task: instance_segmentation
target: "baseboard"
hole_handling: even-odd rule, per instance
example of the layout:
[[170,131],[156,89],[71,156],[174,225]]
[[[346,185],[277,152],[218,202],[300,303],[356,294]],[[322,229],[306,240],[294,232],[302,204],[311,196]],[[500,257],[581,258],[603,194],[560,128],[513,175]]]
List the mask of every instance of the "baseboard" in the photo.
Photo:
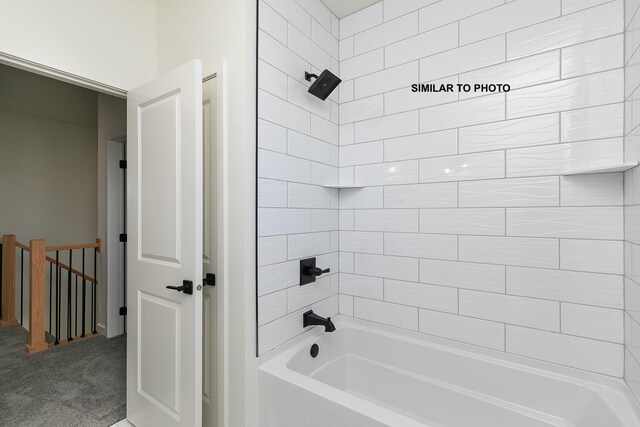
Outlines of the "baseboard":
[[97,324],[97,329],[98,333],[104,336],[107,336],[107,332],[106,327],[100,324]]

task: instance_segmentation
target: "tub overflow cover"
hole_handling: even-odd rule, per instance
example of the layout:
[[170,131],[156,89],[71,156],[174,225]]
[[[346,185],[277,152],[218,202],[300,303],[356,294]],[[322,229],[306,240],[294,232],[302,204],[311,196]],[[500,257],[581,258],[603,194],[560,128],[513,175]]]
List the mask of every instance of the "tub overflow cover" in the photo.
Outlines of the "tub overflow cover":
[[311,347],[310,352],[311,357],[313,358],[317,357],[317,356],[319,352],[319,347],[317,344],[313,344]]

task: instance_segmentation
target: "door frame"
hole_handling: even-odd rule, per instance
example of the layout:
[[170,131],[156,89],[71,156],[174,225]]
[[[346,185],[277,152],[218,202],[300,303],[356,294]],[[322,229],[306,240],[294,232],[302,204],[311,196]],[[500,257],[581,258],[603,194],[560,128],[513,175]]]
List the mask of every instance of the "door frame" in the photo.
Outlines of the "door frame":
[[106,155],[107,188],[106,199],[106,237],[106,262],[103,258],[102,269],[107,272],[101,276],[107,278],[106,285],[106,301],[101,301],[99,308],[105,310],[106,316],[103,334],[108,338],[126,333],[125,321],[126,317],[119,314],[119,308],[126,306],[125,293],[125,279],[126,267],[124,243],[119,242],[119,233],[126,233],[126,201],[125,186],[126,181],[125,171],[119,167],[119,160],[126,160],[126,135],[107,140]]
[[0,64],[6,65],[46,77],[61,81],[110,95],[121,98],[127,98],[127,91],[123,89],[67,72],[39,63],[22,58],[0,51]]

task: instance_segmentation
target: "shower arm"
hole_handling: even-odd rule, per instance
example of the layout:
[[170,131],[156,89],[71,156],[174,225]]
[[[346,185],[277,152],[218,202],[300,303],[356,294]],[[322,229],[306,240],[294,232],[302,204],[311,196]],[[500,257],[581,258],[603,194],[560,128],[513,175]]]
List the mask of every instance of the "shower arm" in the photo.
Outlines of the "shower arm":
[[305,71],[305,80],[310,82],[311,80],[311,78],[313,78],[317,79],[318,77],[318,75],[310,73]]

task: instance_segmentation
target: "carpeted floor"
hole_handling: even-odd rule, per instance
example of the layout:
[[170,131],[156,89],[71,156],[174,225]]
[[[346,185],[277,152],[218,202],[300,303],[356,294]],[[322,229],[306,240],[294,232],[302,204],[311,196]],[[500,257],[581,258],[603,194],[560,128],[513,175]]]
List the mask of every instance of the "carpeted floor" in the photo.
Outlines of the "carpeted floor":
[[126,339],[125,335],[110,339],[100,336],[63,346],[31,356],[24,354],[27,333],[21,326],[0,329],[0,426],[15,427],[89,427],[110,426],[126,417]]

